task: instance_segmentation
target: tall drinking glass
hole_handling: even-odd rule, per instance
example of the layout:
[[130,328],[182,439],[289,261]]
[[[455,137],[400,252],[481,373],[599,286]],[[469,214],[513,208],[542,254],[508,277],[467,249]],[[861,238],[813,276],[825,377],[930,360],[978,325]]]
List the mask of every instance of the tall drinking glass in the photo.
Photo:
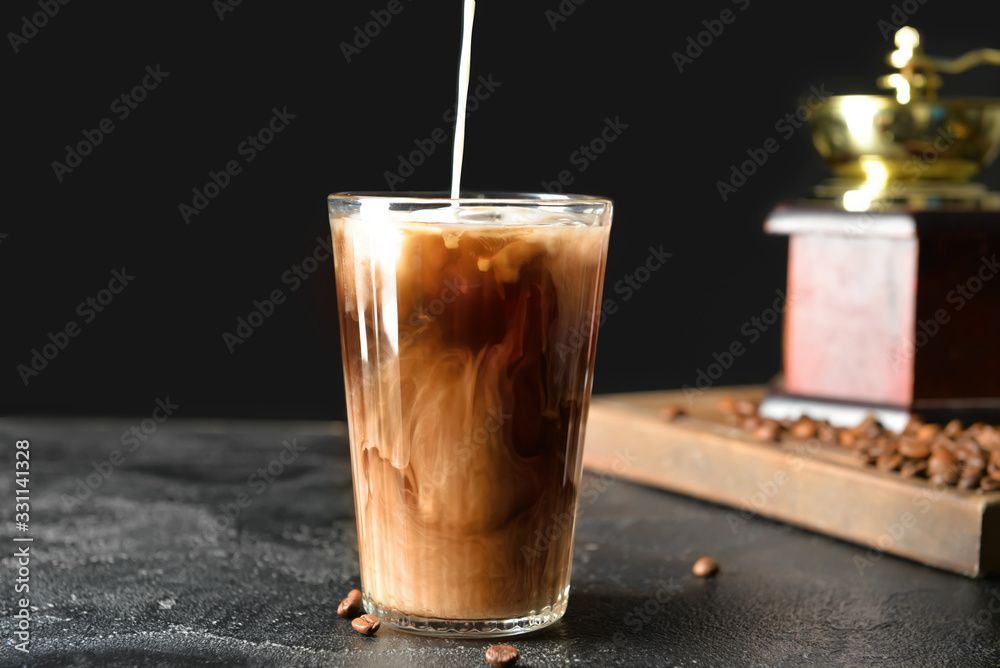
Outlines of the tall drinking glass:
[[342,193],[328,197],[334,250],[364,608],[387,624],[417,633],[514,635],[549,625],[563,616],[567,603],[584,432],[590,397],[612,207],[610,200],[574,195],[488,194],[449,199],[444,194]]

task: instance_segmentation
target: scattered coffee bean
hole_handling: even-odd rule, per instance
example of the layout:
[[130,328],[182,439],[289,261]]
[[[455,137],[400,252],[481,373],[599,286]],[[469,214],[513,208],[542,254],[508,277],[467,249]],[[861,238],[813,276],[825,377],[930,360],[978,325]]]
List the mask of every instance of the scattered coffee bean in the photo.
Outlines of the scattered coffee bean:
[[959,488],[971,490],[979,488],[981,479],[981,476],[977,475],[967,475],[963,474],[958,480],[957,485]]
[[814,421],[807,417],[803,416],[790,427],[789,431],[792,437],[798,439],[807,440],[817,435],[817,427]]
[[734,412],[735,413],[727,413],[723,415],[723,422],[728,425],[736,427],[741,427],[744,419],[742,416],[740,416]]
[[911,415],[908,422],[904,428],[902,434],[910,436],[915,435],[921,426],[924,424],[922,419],[915,415]]
[[865,466],[873,464],[877,462],[877,458],[865,449],[856,449],[854,452],[854,456],[861,465]]
[[980,489],[987,492],[1000,490],[1000,479],[996,479],[988,477],[985,477],[980,480]]
[[983,422],[976,422],[971,425],[965,429],[965,434],[970,437],[975,438],[986,429],[990,426]]
[[348,619],[354,619],[362,609],[362,593],[359,589],[354,589],[349,592],[347,597],[339,604],[337,614],[342,617]]
[[867,452],[871,450],[875,447],[875,441],[872,439],[864,437],[858,437],[854,444],[853,449],[857,451],[863,451]]
[[932,456],[940,451],[943,451],[949,453],[954,453],[957,448],[957,444],[951,439],[943,435],[938,435],[931,444],[931,454]]
[[959,419],[950,420],[943,426],[925,422],[918,416],[912,415],[901,433],[888,432],[871,414],[852,428],[837,428],[824,421],[803,416],[794,421],[787,418],[777,421],[759,416],[756,402],[725,397],[718,405],[727,424],[740,427],[757,440],[767,442],[779,441],[785,435],[801,440],[816,438],[823,443],[836,443],[851,450],[855,460],[864,465],[874,465],[882,471],[897,471],[904,477],[927,477],[937,484],[989,491],[1000,488],[1000,426],[977,422],[964,429]]
[[828,423],[824,422],[819,422],[817,429],[817,436],[821,442],[826,443],[832,442],[837,440],[839,432],[839,430]]
[[882,430],[881,426],[873,416],[869,415],[860,423],[855,427],[849,430],[860,438],[867,438],[872,439],[876,438],[882,434]]
[[922,459],[930,456],[931,452],[930,446],[927,443],[910,438],[901,438],[898,444],[898,452],[906,457],[916,459]]
[[953,484],[957,481],[959,474],[959,464],[956,457],[951,453],[946,450],[940,450],[931,456],[927,461],[927,468],[929,476],[934,483],[939,484]]
[[913,459],[909,460],[905,460],[900,468],[900,474],[905,477],[916,477],[926,472],[927,468],[927,460],[920,460]]
[[940,486],[947,486],[955,484],[957,482],[958,476],[955,472],[947,474],[931,474],[928,479],[934,484]]
[[504,668],[515,665],[519,657],[518,650],[510,645],[491,645],[486,651],[486,661],[495,668]]
[[891,454],[897,452],[897,443],[896,441],[885,436],[877,437],[869,448],[869,453],[877,457],[887,454]]
[[762,442],[775,441],[780,430],[780,426],[776,421],[770,420],[763,420],[758,426],[754,428],[752,435],[754,439]]
[[702,557],[696,561],[692,568],[692,572],[695,576],[704,578],[715,575],[719,569],[717,562],[710,557]]
[[378,618],[370,614],[364,614],[352,621],[352,627],[360,633],[367,636],[371,636],[375,634],[380,627],[380,622]]
[[963,435],[958,437],[955,442],[956,446],[954,452],[961,462],[969,457],[981,451],[981,450],[977,442],[973,439]]
[[976,435],[976,439],[979,445],[984,449],[993,451],[1000,450],[1000,430],[992,426],[987,426]]
[[948,450],[942,449],[935,452],[928,460],[928,470],[931,475],[942,475],[947,474],[958,469],[958,464],[957,457]]
[[902,454],[898,453],[887,453],[882,455],[876,460],[875,464],[878,469],[885,471],[893,471],[897,469],[902,465],[904,458]]
[[858,436],[854,433],[850,431],[844,430],[839,433],[838,438],[839,445],[850,448],[855,446],[858,440]]
[[677,417],[685,414],[684,409],[676,405],[670,405],[661,409],[659,415],[661,419],[668,422],[673,420]]
[[918,430],[915,436],[918,441],[929,443],[933,441],[935,436],[940,432],[940,426],[936,424],[923,424]]
[[981,452],[976,452],[968,455],[964,461],[964,470],[967,472],[975,472],[982,473],[985,471],[988,461],[985,455]]
[[986,468],[986,474],[990,477],[1000,479],[1000,456],[997,451],[994,451],[989,458]]

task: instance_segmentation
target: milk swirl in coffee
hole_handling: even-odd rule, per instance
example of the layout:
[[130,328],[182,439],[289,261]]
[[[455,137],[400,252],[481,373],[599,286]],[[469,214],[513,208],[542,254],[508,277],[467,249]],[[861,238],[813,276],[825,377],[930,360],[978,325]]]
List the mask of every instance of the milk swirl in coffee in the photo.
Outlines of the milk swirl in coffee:
[[378,215],[332,218],[345,371],[362,578],[366,598],[378,609],[411,617],[459,620],[500,620],[520,617],[564,601],[570,578],[574,514],[583,432],[589,399],[608,227],[575,214],[572,218],[512,206],[502,210],[501,221],[477,216],[474,208],[455,206],[414,213],[380,211]]

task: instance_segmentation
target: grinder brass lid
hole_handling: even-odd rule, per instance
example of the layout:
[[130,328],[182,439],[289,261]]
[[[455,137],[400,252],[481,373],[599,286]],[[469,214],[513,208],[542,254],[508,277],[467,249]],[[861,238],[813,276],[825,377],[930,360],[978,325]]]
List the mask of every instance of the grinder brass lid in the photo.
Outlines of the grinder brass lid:
[[938,73],[958,73],[981,64],[1000,65],[1000,50],[984,49],[973,51],[953,60],[929,57],[922,52],[919,32],[904,26],[895,36],[896,49],[886,59],[898,71],[878,79],[880,87],[894,90],[894,96],[860,95],[833,96],[810,117],[813,143],[829,169],[838,178],[817,190],[821,196],[861,190],[851,207],[850,196],[844,199],[845,208],[863,210],[863,200],[885,199],[906,200],[906,191],[957,193],[959,198],[978,197],[985,189],[966,182],[995,160],[1000,146],[1000,98],[938,98],[937,92],[943,83]]

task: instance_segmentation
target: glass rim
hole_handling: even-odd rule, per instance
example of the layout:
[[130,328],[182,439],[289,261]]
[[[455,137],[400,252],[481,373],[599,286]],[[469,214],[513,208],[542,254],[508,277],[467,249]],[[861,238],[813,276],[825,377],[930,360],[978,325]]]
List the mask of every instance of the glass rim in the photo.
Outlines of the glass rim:
[[363,201],[377,200],[381,202],[438,205],[445,203],[484,206],[494,205],[507,206],[563,206],[575,204],[583,204],[613,206],[613,201],[608,197],[566,193],[540,193],[497,191],[463,191],[458,198],[452,198],[449,191],[345,191],[331,194],[327,197],[329,202],[350,200]]

